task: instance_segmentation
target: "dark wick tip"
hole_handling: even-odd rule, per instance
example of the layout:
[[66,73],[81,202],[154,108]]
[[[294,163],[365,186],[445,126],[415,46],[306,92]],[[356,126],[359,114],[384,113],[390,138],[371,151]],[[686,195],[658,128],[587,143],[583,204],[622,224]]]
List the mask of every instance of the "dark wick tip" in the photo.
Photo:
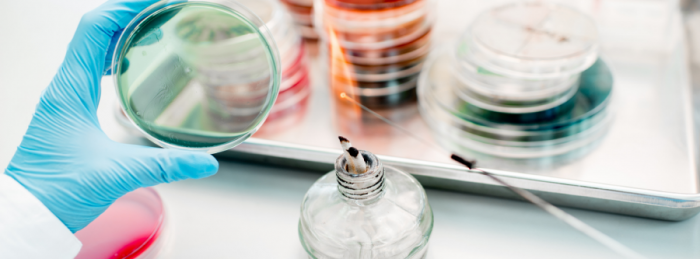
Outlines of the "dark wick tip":
[[475,161],[469,161],[455,154],[452,154],[450,158],[464,165],[469,169],[472,169],[475,163]]
[[342,136],[338,136],[338,137],[341,143],[342,142],[349,142],[349,140]]
[[356,156],[360,153],[359,152],[355,147],[351,147],[347,150],[352,157],[358,157]]

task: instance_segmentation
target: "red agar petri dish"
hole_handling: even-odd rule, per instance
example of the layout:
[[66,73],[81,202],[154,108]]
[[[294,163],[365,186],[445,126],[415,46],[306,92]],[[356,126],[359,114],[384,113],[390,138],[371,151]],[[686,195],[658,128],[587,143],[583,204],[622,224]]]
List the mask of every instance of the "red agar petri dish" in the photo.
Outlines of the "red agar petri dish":
[[118,199],[101,215],[86,227],[75,234],[83,245],[76,259],[139,259],[154,258],[158,253],[162,243],[159,238],[163,228],[164,218],[164,213],[162,201],[156,191],[151,188],[141,188],[129,193]]

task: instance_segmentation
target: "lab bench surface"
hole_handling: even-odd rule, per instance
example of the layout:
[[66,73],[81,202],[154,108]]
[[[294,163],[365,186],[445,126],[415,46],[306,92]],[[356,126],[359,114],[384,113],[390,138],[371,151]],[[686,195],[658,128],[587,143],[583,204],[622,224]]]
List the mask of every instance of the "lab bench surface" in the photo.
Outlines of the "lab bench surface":
[[[305,192],[324,172],[311,172],[253,164],[222,161],[218,174],[208,178],[160,185],[155,187],[163,197],[167,213],[168,240],[164,258],[307,258],[299,240],[297,231],[300,205]],[[616,254],[528,203],[431,189],[426,189],[435,217],[434,227],[429,246],[428,258],[619,258]],[[571,214],[649,258],[700,258],[700,216],[681,222],[661,221],[565,208]]]

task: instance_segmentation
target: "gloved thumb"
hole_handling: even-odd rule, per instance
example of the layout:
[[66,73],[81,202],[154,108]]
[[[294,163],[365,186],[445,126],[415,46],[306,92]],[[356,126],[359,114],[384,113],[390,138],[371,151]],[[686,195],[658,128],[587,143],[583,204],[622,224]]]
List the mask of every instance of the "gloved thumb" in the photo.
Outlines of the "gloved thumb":
[[151,186],[163,183],[167,183],[187,179],[197,179],[207,177],[215,174],[218,170],[218,161],[211,155],[203,152],[199,152],[138,146],[123,144],[119,144],[121,146],[117,162],[120,166],[116,173],[123,183],[118,185],[128,188],[127,192],[137,188]]
[[111,44],[132,19],[140,12],[158,0],[109,0],[94,10],[87,13],[82,17],[77,30],[69,46],[64,63],[59,71],[58,80],[65,81],[62,85],[73,87],[75,91],[91,113],[95,113],[99,102],[99,83],[105,70],[105,62],[107,55],[113,55],[107,52]]

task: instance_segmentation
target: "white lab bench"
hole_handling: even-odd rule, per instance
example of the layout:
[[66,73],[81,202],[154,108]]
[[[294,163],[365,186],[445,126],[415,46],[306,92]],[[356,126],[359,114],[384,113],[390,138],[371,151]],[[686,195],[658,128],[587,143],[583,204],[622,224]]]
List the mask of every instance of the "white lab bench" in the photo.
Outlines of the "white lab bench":
[[[307,258],[298,240],[297,227],[300,202],[307,189],[324,172],[308,172],[292,169],[225,161],[221,161],[220,172],[213,177],[161,185],[156,187],[164,200],[167,212],[167,245],[162,258]],[[429,189],[427,193],[435,215],[435,224],[430,243],[428,258],[617,258],[616,254],[528,203]],[[4,168],[10,160],[30,120],[41,91],[47,86],[61,62],[81,14],[99,5],[102,1],[68,0],[62,1],[0,1],[0,168]],[[700,258],[700,216],[681,222],[669,222],[572,209],[564,210],[649,258]],[[129,136],[114,122],[111,114],[114,97],[111,79],[105,78],[99,114],[103,129],[115,140],[130,142],[142,141]],[[458,2],[454,1],[438,1],[442,27],[448,22],[455,22],[452,29],[460,30],[469,22],[459,20],[483,8],[469,7],[484,5],[475,0]],[[438,33],[450,33],[446,30]]]

